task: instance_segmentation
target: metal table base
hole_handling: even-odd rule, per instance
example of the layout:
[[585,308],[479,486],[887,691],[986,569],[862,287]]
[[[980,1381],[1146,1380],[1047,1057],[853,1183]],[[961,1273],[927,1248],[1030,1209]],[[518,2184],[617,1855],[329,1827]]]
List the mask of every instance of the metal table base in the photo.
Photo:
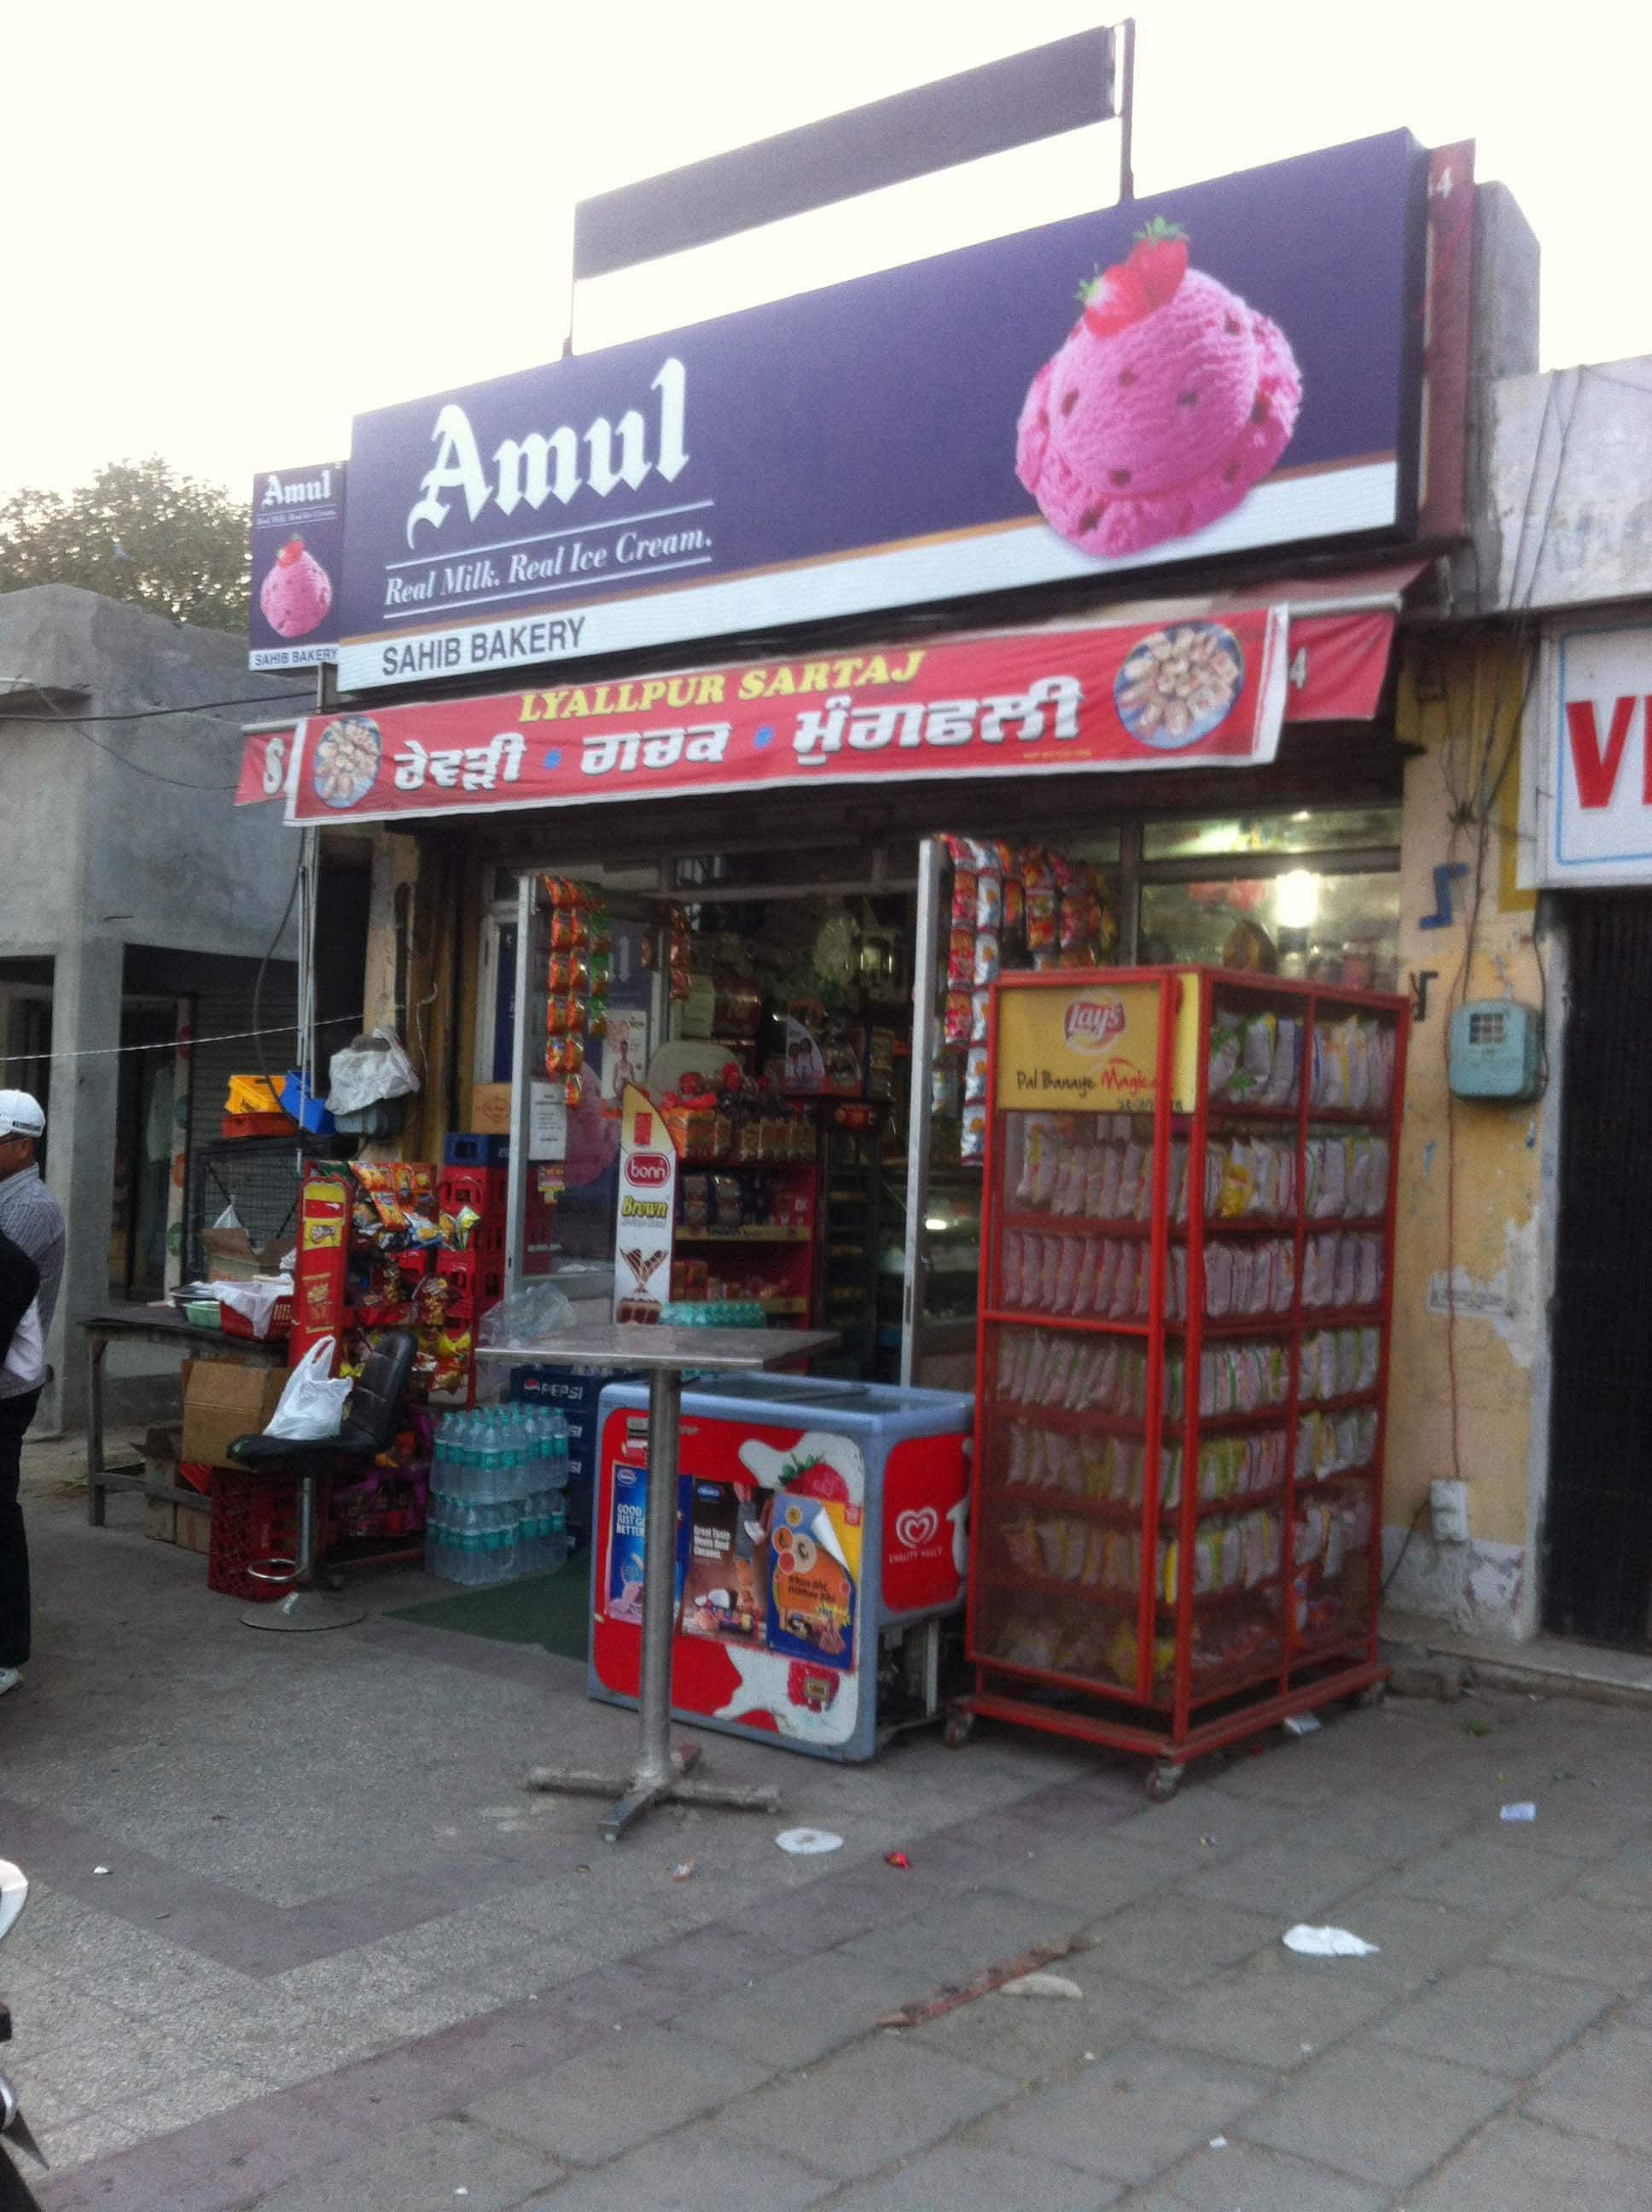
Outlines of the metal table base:
[[[771,1369],[839,1341],[834,1332],[687,1328],[619,1323],[570,1330],[544,1348],[494,1348],[481,1356],[514,1361],[558,1360],[649,1371],[650,1396],[638,1758],[629,1775],[554,1765],[532,1769],[525,1778],[528,1789],[613,1799],[601,1829],[610,1844],[656,1806],[666,1802],[773,1814],[780,1806],[778,1789],[765,1785],[726,1785],[689,1778],[701,1748],[687,1741],[674,1752],[670,1742],[671,1669],[674,1634],[676,1530],[682,1378],[684,1368],[732,1371]],[[668,1562],[663,1573],[653,1563]]]

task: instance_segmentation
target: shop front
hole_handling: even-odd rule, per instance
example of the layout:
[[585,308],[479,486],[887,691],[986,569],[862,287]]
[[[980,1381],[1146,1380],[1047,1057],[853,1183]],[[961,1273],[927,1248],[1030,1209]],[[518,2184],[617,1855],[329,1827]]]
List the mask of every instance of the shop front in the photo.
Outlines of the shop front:
[[[440,1237],[486,1214],[484,1249],[442,1255],[449,1384],[498,1310],[519,1319],[550,1285],[580,1319],[767,1322],[830,1330],[836,1349],[811,1365],[820,1422],[753,1382],[728,1420],[695,1400],[707,1458],[679,1505],[679,1703],[710,1719],[754,1723],[831,1756],[865,1755],[868,1716],[934,1711],[938,1618],[960,1603],[966,1571],[966,1435],[976,1437],[993,1234],[983,1209],[997,991],[1018,981],[1208,969],[1278,993],[1297,1045],[1359,1028],[1369,1000],[1391,1054],[1398,1032],[1404,757],[1393,732],[1391,653],[1417,556],[1426,155],[1400,133],[705,325],[357,421],[341,556],[337,692],[246,771],[313,838],[369,824],[376,848],[368,999],[415,1047],[422,1085],[398,1152],[439,1164]],[[507,1389],[566,1409],[591,1495],[595,1691],[624,1696],[634,1683],[641,1401],[525,1362]],[[1280,1593],[1286,1539],[1309,1583],[1338,1516],[1291,1515],[1288,1476],[1270,1504],[1274,1613],[1263,1671],[1301,1659]],[[1079,313],[1020,319],[1080,244],[1110,266]],[[1139,1573],[1146,1628],[1105,1694],[1154,1698],[1153,1577]],[[1299,1068],[1285,1102],[1305,1172],[1311,1105],[1338,1115]],[[1365,1501],[1359,1570],[1373,1601],[1381,1489]],[[1281,222],[1331,190],[1345,219],[1332,232]],[[1123,574],[1164,564],[1153,596],[1121,597]],[[800,451],[830,497],[792,495]],[[1112,450],[1120,411],[1158,425]],[[1254,1135],[1234,1127],[1224,1140],[1243,1180]],[[1124,1155],[1138,1139],[1121,1127],[1084,1149]],[[1376,1291],[1353,1312],[1387,1343]],[[1313,1243],[1293,1206],[1291,1269]]]

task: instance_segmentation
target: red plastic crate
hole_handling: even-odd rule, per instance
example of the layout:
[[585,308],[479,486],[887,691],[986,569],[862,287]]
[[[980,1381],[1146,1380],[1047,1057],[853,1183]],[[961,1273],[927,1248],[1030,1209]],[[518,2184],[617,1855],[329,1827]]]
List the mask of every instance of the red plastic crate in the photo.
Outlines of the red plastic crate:
[[208,1571],[208,1588],[245,1601],[276,1602],[286,1595],[290,1585],[258,1581],[247,1570],[276,1556],[289,1559],[295,1555],[297,1531],[296,1482],[292,1476],[270,1476],[214,1468],[210,1480]]
[[[278,1340],[290,1335],[294,1317],[294,1301],[289,1297],[277,1299],[272,1309],[265,1340]],[[228,1304],[221,1304],[221,1334],[252,1340],[254,1332],[251,1321]]]
[[471,1252],[440,1254],[438,1263],[439,1273],[453,1285],[452,1300],[467,1302],[474,1316],[478,1317],[503,1296],[503,1273],[502,1255]]
[[507,1173],[502,1168],[478,1166],[451,1166],[444,1169],[439,1182],[439,1201],[441,1211],[455,1214],[463,1206],[469,1206],[486,1219],[496,1215],[502,1220],[507,1203]]

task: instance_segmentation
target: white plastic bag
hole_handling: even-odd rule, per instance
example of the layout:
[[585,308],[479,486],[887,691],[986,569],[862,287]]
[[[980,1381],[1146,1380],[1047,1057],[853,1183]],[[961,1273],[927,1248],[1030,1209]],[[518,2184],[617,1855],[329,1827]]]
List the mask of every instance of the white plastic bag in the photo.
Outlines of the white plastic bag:
[[338,1435],[342,1427],[344,1405],[353,1386],[348,1380],[334,1380],[330,1374],[337,1345],[333,1337],[320,1338],[294,1369],[264,1434],[293,1441],[324,1440]]
[[330,1062],[331,1087],[325,1106],[333,1115],[360,1113],[376,1103],[415,1093],[421,1087],[411,1062],[393,1031],[381,1024],[369,1036],[359,1036],[350,1046],[332,1054]]
[[289,1273],[274,1278],[259,1277],[249,1281],[213,1280],[207,1285],[209,1295],[242,1316],[250,1322],[255,1339],[266,1340],[276,1304],[283,1297],[291,1298],[294,1281]]

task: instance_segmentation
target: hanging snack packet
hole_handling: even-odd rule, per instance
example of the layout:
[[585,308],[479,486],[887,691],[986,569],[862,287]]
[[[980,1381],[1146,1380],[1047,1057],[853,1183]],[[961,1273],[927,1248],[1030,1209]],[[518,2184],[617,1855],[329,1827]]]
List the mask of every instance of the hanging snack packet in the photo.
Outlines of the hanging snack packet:
[[955,930],[973,932],[976,927],[976,908],[977,875],[972,869],[959,867],[953,872],[951,926]]
[[1115,1320],[1127,1319],[1133,1315],[1135,1306],[1139,1255],[1135,1242],[1121,1243],[1109,1314]]
[[973,989],[970,994],[970,1019],[968,1042],[972,1044],[983,1045],[987,1043],[991,994],[989,987]]

